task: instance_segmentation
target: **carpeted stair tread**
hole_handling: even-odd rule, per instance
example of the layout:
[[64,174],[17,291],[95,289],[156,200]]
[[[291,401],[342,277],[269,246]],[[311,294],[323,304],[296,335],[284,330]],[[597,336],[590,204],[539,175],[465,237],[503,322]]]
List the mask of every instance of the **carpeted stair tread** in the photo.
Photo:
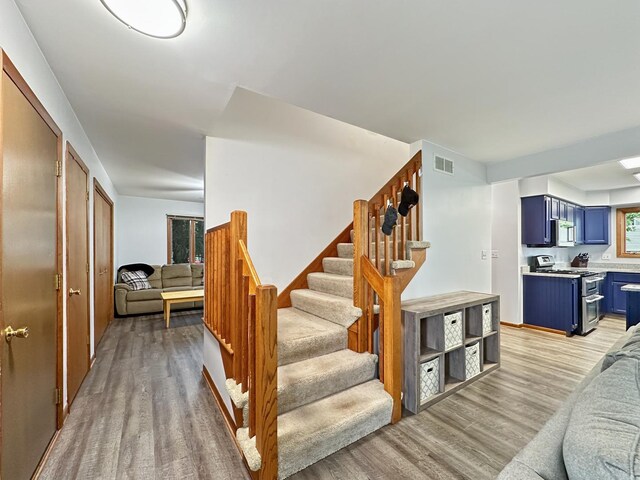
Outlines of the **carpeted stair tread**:
[[338,275],[353,276],[353,258],[325,257],[323,260],[323,268],[324,272]]
[[279,478],[283,479],[324,458],[382,427],[390,423],[392,408],[392,399],[378,380],[372,380],[323,399],[306,405],[279,416],[278,423]]
[[[337,247],[338,253],[339,258],[353,258],[354,252],[354,243],[338,243]],[[371,244],[370,254],[373,258],[376,254],[375,243]],[[380,244],[380,248],[381,256],[384,255],[384,244],[383,240]],[[390,238],[389,243],[389,248],[391,252],[393,248],[393,242]]]
[[353,298],[353,277],[321,272],[309,273],[307,277],[308,286],[312,290],[339,296],[351,299]]
[[356,320],[362,316],[362,310],[354,306],[352,298],[347,298],[307,289],[293,290],[290,295],[293,307],[301,310],[347,328],[349,328]]
[[296,308],[278,309],[278,364],[281,366],[338,351],[347,347],[347,330],[341,326]]
[[281,414],[368,381],[374,378],[377,360],[377,356],[367,353],[357,353],[351,350],[346,349],[336,352],[279,367],[278,372],[278,410]]

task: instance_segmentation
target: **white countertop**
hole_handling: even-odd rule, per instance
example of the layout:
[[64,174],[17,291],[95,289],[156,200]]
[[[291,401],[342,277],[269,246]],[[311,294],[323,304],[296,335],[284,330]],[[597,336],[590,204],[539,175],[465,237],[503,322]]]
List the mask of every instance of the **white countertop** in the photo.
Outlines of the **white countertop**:
[[550,277],[561,278],[572,279],[581,278],[579,274],[574,275],[568,274],[558,274],[543,272],[524,272],[523,275],[530,276],[539,276]]
[[640,284],[629,284],[622,286],[621,289],[623,291],[640,292]]

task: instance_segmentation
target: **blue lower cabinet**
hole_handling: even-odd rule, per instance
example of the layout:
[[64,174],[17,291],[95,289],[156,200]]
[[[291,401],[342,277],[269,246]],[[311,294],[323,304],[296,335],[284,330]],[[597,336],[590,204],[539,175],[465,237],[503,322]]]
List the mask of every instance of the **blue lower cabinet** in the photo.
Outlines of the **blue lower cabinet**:
[[627,300],[626,293],[620,289],[629,282],[622,282],[612,281],[611,298],[611,302],[610,311],[614,313],[621,314],[626,314],[626,304]]
[[578,328],[580,303],[579,292],[579,279],[543,276],[525,275],[523,279],[523,296],[524,324],[533,325],[563,331],[570,335]]
[[627,300],[626,323],[626,327],[627,329],[631,327],[640,323],[640,292],[636,291],[623,292],[626,293]]

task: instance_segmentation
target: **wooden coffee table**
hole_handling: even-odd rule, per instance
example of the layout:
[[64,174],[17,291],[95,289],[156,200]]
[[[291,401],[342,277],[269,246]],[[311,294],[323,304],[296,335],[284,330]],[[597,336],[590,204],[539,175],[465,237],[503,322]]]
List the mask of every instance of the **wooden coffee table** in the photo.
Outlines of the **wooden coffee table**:
[[163,300],[164,316],[166,324],[166,328],[169,328],[170,324],[171,304],[185,303],[199,301],[204,301],[204,289],[199,290],[190,290],[166,292],[162,292],[161,295]]

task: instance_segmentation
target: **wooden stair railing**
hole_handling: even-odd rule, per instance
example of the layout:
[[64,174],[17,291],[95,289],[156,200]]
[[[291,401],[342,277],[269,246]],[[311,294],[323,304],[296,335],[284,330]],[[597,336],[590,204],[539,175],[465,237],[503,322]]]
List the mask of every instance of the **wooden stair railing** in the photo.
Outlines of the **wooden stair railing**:
[[[360,352],[375,353],[374,332],[378,329],[378,348],[380,371],[380,380],[384,383],[385,389],[392,397],[394,403],[392,423],[399,421],[401,416],[402,362],[401,311],[401,295],[403,291],[425,261],[426,254],[423,248],[410,256],[416,265],[397,274],[392,268],[393,261],[408,260],[410,241],[422,241],[421,198],[417,205],[411,209],[406,217],[398,215],[398,224],[393,230],[391,237],[382,234],[381,227],[382,219],[389,205],[399,208],[401,190],[407,185],[421,195],[422,158],[419,151],[382,189],[368,201],[358,200],[354,202],[354,269],[354,305],[362,309],[364,315],[350,327],[350,348]],[[379,315],[375,314],[375,304],[379,304]]]
[[277,423],[277,288],[270,285],[262,285],[247,249],[247,213],[240,211],[233,211],[229,222],[207,230],[205,238],[205,305],[204,324],[232,359],[232,365],[225,375],[242,385],[242,393],[249,391],[249,438],[256,437],[256,447],[262,459],[260,471],[255,475],[262,480],[272,480],[277,478],[278,466]]

